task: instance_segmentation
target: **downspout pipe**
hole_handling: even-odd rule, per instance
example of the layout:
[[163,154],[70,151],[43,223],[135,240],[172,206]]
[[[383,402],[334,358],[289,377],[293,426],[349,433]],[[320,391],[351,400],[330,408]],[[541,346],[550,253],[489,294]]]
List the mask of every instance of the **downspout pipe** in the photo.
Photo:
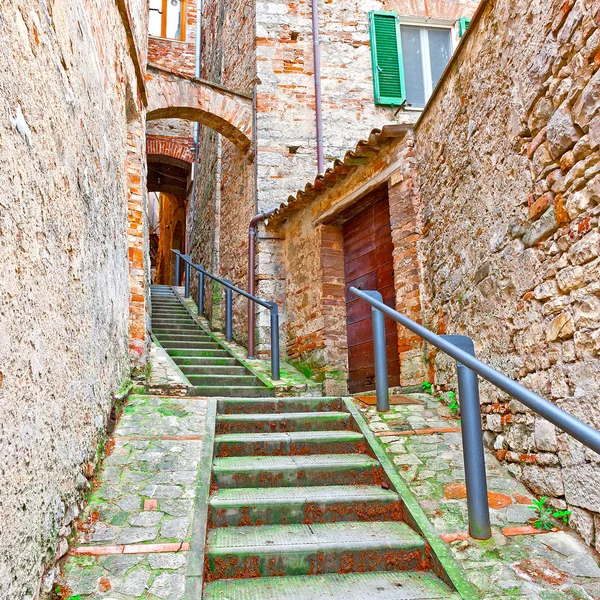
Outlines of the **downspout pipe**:
[[325,170],[323,146],[323,127],[322,104],[321,73],[321,58],[319,36],[319,29],[318,0],[312,0],[312,26],[313,46],[314,68],[315,101],[316,121],[317,149],[317,154],[318,174],[323,174]]
[[[196,29],[195,50],[195,77],[199,79],[201,75],[201,56],[202,34],[202,6],[203,2],[202,0],[198,0],[197,9]],[[194,126],[194,140],[196,148],[196,153],[199,140],[199,124],[197,121]]]
[[[252,218],[249,225],[248,280],[248,293],[255,296],[255,257],[256,227],[258,223],[265,220],[275,212],[278,208],[274,208],[259,213]],[[248,359],[255,359],[255,309],[253,301],[249,300],[248,303]]]

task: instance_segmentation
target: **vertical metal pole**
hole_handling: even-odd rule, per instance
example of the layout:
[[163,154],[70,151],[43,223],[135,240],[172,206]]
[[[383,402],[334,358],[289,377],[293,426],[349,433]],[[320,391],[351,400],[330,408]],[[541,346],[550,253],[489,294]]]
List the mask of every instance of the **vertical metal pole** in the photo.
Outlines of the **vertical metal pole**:
[[[389,399],[389,387],[387,365],[387,356],[385,326],[385,315],[378,309],[372,307],[372,322],[374,353],[376,392],[377,412],[386,412],[390,410]],[[383,302],[381,293],[374,291],[366,291],[364,292],[379,302]]]
[[[470,536],[476,539],[490,539],[491,533],[484,453],[478,381],[477,374],[458,362],[457,369],[465,475]],[[452,335],[441,336],[470,355],[475,356],[473,341],[468,336]]]
[[185,283],[184,294],[185,298],[189,298],[190,294],[190,284],[191,270],[191,266],[189,262],[185,262]]
[[271,362],[271,375],[273,380],[280,380],[280,359],[279,336],[279,317],[277,304],[273,302],[271,305]]
[[179,286],[180,278],[180,255],[176,253],[175,258],[175,275],[174,286]]
[[225,291],[226,313],[226,333],[225,331],[227,341],[232,341],[233,337],[232,332],[233,306],[232,305],[232,290],[226,286]]
[[203,316],[204,312],[204,274],[201,270],[198,273],[198,312],[199,316]]

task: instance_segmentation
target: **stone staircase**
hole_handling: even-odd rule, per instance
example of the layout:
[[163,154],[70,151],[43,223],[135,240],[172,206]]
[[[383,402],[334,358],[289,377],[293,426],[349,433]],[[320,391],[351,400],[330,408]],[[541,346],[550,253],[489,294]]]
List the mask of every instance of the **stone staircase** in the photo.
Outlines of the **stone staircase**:
[[414,520],[382,465],[345,401],[338,398],[228,398],[217,400],[212,475],[207,519],[208,531],[205,550],[204,600],[380,599],[384,600],[460,598],[434,571],[445,576],[427,540],[407,523]]
[[203,329],[192,317],[171,287],[167,286],[152,285],[151,290],[152,312],[151,321],[153,334],[191,384],[188,394],[196,396],[244,397],[262,397],[272,395],[272,390],[267,387]]

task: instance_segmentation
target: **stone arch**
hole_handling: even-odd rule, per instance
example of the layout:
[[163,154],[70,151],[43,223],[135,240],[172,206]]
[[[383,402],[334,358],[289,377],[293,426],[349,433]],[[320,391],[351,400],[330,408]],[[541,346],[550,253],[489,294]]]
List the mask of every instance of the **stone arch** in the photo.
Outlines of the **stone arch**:
[[168,136],[152,135],[147,135],[146,140],[146,146],[148,158],[155,156],[167,157],[174,160],[178,163],[183,162],[191,165],[194,161],[193,140],[182,139]]
[[252,142],[253,119],[252,114],[252,98],[248,96],[211,83],[177,74],[149,64],[147,79],[148,110],[147,121],[160,119],[177,118],[198,122],[220,133],[244,152],[250,149]]

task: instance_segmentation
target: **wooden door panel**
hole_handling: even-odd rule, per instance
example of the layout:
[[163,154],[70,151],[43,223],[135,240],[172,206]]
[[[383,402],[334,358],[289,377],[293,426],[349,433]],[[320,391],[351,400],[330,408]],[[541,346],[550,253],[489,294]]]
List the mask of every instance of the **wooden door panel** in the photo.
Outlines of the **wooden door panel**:
[[346,300],[348,303],[358,299],[355,295],[349,293],[349,287],[353,286],[363,290],[369,290],[378,289],[378,280],[379,274],[375,271],[372,272],[350,281],[346,280],[345,288]]
[[[360,212],[354,211],[352,216],[343,227],[344,241],[344,260],[349,368],[349,389],[351,393],[375,389],[371,310],[371,306],[349,293],[348,289],[351,285],[364,290],[376,290],[381,293],[385,304],[395,308],[395,293],[393,271],[393,250],[387,193],[385,189],[379,189],[363,201],[367,207]],[[399,385],[399,370],[397,328],[396,322],[386,318],[385,322],[389,385],[394,386]]]
[[345,272],[347,281],[351,281],[372,271],[376,271],[378,267],[377,252],[377,248],[356,259],[349,262],[345,263]]
[[345,258],[346,262],[351,262],[376,249],[376,238],[374,234],[370,234],[359,239],[349,247],[348,252]]
[[381,289],[389,287],[389,286],[394,287],[394,278],[392,269],[391,269],[386,265],[377,269],[376,278],[376,285],[378,290],[381,291]]

